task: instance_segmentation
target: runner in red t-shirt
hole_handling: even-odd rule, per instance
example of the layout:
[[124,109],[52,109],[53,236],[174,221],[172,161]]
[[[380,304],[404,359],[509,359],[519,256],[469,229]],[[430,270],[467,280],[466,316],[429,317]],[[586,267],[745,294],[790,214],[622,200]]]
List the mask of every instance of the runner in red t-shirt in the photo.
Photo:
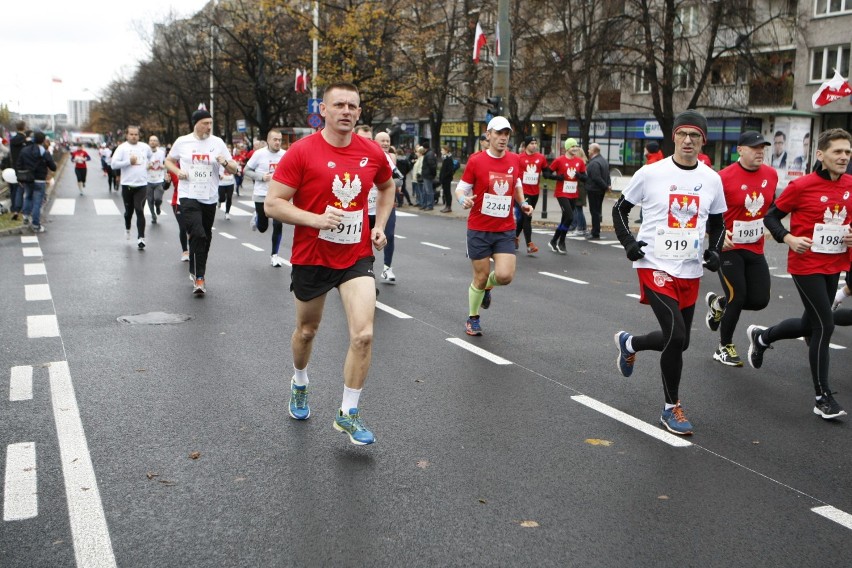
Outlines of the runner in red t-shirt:
[[[359,91],[353,84],[334,83],[326,87],[320,109],[326,125],[323,130],[294,143],[279,162],[268,188],[264,209],[269,217],[295,226],[291,260],[291,289],[295,297],[296,325],[291,341],[295,374],[291,381],[289,413],[292,418],[302,420],[309,418],[307,369],[316,333],[322,318],[326,294],[333,288],[338,288],[347,319],[350,339],[343,371],[344,385],[343,400],[334,423],[334,428],[347,434],[354,445],[372,444],[376,437],[364,426],[359,409],[359,398],[370,367],[376,299],[372,247],[381,250],[387,241],[384,231],[395,197],[395,187],[388,162],[382,149],[372,141],[352,134],[361,112]],[[368,194],[374,183],[378,189],[375,227],[370,231],[368,220]]]
[[713,355],[714,359],[726,365],[738,367],[744,366],[733,342],[733,335],[742,310],[760,311],[768,305],[770,298],[770,277],[768,265],[764,256],[764,216],[773,202],[778,180],[777,171],[764,163],[765,148],[771,145],[758,131],[744,131],[739,138],[737,150],[739,154],[739,161],[720,171],[727,207],[725,214],[726,240],[720,257],[721,263],[719,274],[724,296],[718,296],[713,292],[708,292],[705,299],[708,306],[705,322],[710,331],[720,331],[720,343]]
[[[523,192],[525,199],[534,210],[540,194],[540,185],[542,172],[547,166],[547,158],[539,152],[539,140],[533,136],[529,136],[524,139],[524,149],[519,155]],[[518,249],[520,233],[524,233],[527,249],[527,254],[531,255],[539,251],[538,247],[531,241],[532,230],[532,215],[522,215],[518,209],[516,217],[517,226],[514,246]]]
[[75,173],[80,196],[82,196],[85,187],[87,174],[87,162],[91,160],[91,157],[81,144],[75,151],[71,153],[71,159],[75,167]]
[[[747,331],[750,344],[748,358],[752,367],[761,368],[765,351],[777,340],[809,337],[809,360],[816,399],[813,412],[825,419],[834,419],[847,413],[833,398],[828,382],[829,360],[829,344],[834,328],[831,308],[841,271],[849,269],[849,248],[852,243],[849,214],[852,210],[852,176],[845,173],[852,154],[852,135],[841,129],[831,129],[821,133],[815,157],[823,162],[824,170],[800,177],[792,181],[766,214],[765,225],[775,239],[788,245],[788,268],[804,305],[805,313],[802,317],[788,319],[768,328],[752,325]],[[790,213],[790,231],[782,225],[781,220]]]
[[562,211],[560,223],[555,231],[552,239],[548,244],[552,252],[562,254],[567,254],[565,243],[567,233],[571,224],[579,196],[579,182],[587,180],[585,162],[579,155],[580,146],[574,138],[569,138],[564,142],[565,154],[555,159],[549,166],[550,173],[548,177],[557,181],[554,191],[554,197],[556,197]]
[[[514,277],[516,262],[514,245],[515,221],[513,214],[513,201],[519,205],[525,215],[530,215],[533,207],[523,198],[520,163],[517,155],[507,151],[508,140],[513,130],[506,117],[496,116],[488,124],[486,134],[490,149],[471,155],[456,189],[456,197],[464,209],[471,209],[468,218],[467,243],[467,255],[472,261],[473,279],[468,291],[469,315],[465,325],[467,335],[482,336],[479,312],[480,308],[488,309],[491,302],[491,288],[508,285]],[[494,259],[494,271],[490,270],[490,258]]]

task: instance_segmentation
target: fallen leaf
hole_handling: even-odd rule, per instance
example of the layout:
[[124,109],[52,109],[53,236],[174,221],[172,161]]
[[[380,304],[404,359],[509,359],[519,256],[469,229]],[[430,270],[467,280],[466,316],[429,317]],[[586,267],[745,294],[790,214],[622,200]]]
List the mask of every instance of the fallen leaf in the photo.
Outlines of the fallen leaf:
[[158,482],[162,484],[167,486],[171,486],[175,485],[175,482],[168,480],[158,480]]
[[526,528],[534,528],[539,527],[539,523],[535,521],[531,520],[525,520],[520,522],[520,526]]
[[756,440],[752,441],[752,445],[753,444],[755,445],[760,444],[760,442]]
[[670,498],[666,495],[661,495],[657,497],[659,498],[657,499],[662,500],[667,500]]
[[141,369],[136,369],[136,372],[144,372],[147,370],[143,368],[139,368]]
[[486,504],[488,502],[484,499],[481,498],[477,500],[482,504]]
[[65,542],[62,540],[57,540],[52,543],[55,547],[55,545],[63,544]]
[[91,489],[88,487],[81,487],[82,492],[83,491],[87,491]]
[[424,382],[420,379],[414,379],[416,380],[413,382],[420,383]]
[[156,477],[159,477],[159,474],[152,472],[148,472],[146,475],[147,479],[151,480],[152,479]]
[[201,453],[198,451],[194,451],[190,453],[188,457],[191,459],[196,460],[200,458],[201,457]]
[[246,478],[242,477],[238,477],[234,479],[234,482],[242,482],[246,480]]
[[416,464],[418,468],[424,469],[428,468],[431,464],[428,460],[418,460]]
[[606,440],[600,439],[594,439],[590,438],[585,440],[587,444],[595,446],[603,446],[607,447],[613,445],[614,442]]

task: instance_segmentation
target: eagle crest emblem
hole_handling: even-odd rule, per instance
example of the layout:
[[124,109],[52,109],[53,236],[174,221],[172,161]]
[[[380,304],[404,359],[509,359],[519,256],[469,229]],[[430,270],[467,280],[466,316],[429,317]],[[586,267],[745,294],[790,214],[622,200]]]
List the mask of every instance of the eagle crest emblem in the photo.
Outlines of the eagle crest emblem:
[[754,218],[758,216],[765,202],[764,194],[759,194],[756,192],[752,192],[752,194],[745,197],[744,206],[746,210],[746,216]]
[[509,190],[509,183],[505,180],[495,180],[493,186],[495,194],[502,196],[507,194]]
[[698,213],[698,206],[694,198],[691,202],[688,202],[688,197],[684,196],[682,200],[682,203],[676,199],[673,199],[670,207],[670,213],[677,223],[677,227],[682,228],[686,228],[690,226],[689,221],[695,217]]
[[336,174],[332,184],[332,192],[340,201],[343,209],[347,209],[356,196],[360,194],[362,187],[361,181],[356,173],[354,179],[350,179],[350,173],[344,173],[343,181]]
[[834,213],[827,207],[824,214],[824,223],[834,225],[843,225],[847,216],[847,211],[845,205],[841,210],[839,205],[834,205]]

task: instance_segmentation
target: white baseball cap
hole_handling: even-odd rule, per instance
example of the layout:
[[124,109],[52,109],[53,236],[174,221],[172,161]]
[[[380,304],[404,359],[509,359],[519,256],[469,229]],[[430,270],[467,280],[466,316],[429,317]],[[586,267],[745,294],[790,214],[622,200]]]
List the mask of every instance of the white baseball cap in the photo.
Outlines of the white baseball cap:
[[493,130],[498,131],[507,129],[513,131],[510,123],[505,117],[501,116],[496,116],[490,120],[487,126],[487,130]]

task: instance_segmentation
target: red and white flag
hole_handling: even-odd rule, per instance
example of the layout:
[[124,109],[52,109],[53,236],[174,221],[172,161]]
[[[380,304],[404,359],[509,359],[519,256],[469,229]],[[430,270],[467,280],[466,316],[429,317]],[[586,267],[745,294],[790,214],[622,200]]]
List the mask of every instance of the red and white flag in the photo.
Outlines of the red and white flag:
[[294,92],[301,92],[302,86],[302,82],[303,80],[301,71],[298,67],[295,73]]
[[303,91],[301,92],[307,92],[309,88],[309,75],[306,69],[302,68],[302,85]]
[[480,57],[480,53],[483,47],[486,47],[487,39],[480,25],[477,21],[476,27],[473,51],[473,61],[478,64]]
[[500,31],[499,22],[497,22],[495,29],[495,54],[499,57],[501,53],[500,38]]
[[852,95],[852,88],[847,80],[842,77],[836,70],[835,75],[831,80],[823,82],[819,89],[813,94],[812,99],[813,107],[818,108],[835,101]]

